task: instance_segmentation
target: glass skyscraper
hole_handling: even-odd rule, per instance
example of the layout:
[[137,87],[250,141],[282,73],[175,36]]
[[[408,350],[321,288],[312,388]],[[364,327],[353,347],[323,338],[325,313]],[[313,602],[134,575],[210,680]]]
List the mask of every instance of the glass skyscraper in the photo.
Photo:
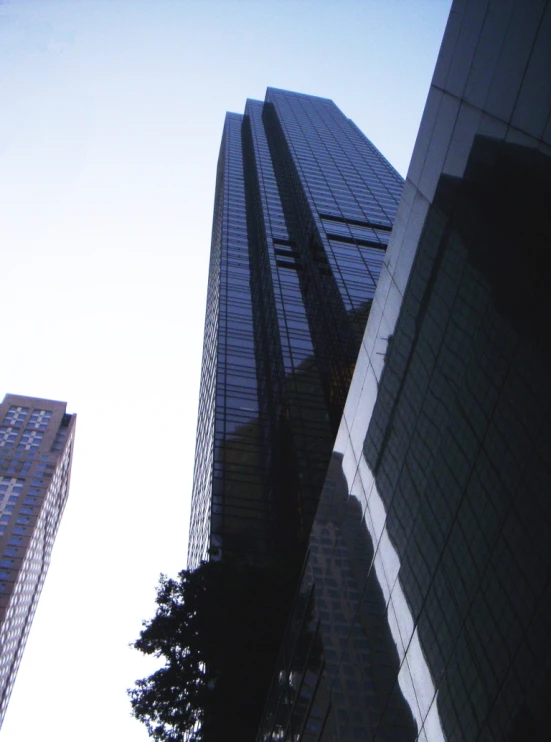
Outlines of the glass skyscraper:
[[551,2],[507,3],[456,1],[453,5],[333,453],[310,536],[308,554],[256,742],[287,740],[310,742],[537,742],[550,739],[551,650],[551,301],[547,277],[551,244],[551,86]]
[[62,402],[8,394],[0,404],[0,726],[3,720],[49,565],[51,552],[68,495],[76,415],[66,414],[66,404]]
[[220,550],[257,555],[305,549],[356,362],[404,181],[359,129],[328,99],[268,88],[265,101],[247,100],[244,115],[227,113],[218,164],[207,304],[188,561],[191,568]]

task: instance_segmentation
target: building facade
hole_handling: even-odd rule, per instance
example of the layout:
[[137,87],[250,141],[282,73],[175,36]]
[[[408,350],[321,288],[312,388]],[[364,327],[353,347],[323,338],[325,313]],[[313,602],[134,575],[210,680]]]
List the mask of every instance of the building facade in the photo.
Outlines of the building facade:
[[188,560],[192,568],[220,549],[242,553],[258,554],[305,549],[392,227],[403,184],[401,177],[361,132],[330,100],[268,88],[265,101],[247,100],[244,115],[227,113],[218,164],[210,264]]
[[50,561],[51,552],[68,495],[76,415],[66,414],[66,404],[62,402],[7,394],[0,406],[0,725],[3,720]]
[[453,4],[411,162],[310,539],[308,556],[259,733],[258,742],[287,739],[307,741],[510,742],[548,739],[551,690],[551,303],[547,279],[551,242],[549,207],[551,200],[551,2],[463,2]]

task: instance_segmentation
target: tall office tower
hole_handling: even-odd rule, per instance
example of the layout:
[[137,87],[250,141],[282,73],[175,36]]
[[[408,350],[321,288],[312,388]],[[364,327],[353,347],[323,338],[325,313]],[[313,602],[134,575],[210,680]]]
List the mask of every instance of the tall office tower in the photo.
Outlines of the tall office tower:
[[244,115],[227,113],[218,165],[207,304],[188,561],[193,568],[215,550],[254,554],[304,550],[332,449],[402,189],[402,178],[359,130],[330,100],[268,88],[265,103],[248,99]]
[[551,2],[453,2],[398,212],[312,531],[305,568],[258,735],[258,742],[388,740],[395,742],[519,742],[549,739],[551,680],[551,300],[547,279],[551,244],[551,86]]
[[61,402],[8,394],[0,405],[0,725],[3,720],[49,564],[53,545],[68,494],[76,415],[66,414],[66,404]]

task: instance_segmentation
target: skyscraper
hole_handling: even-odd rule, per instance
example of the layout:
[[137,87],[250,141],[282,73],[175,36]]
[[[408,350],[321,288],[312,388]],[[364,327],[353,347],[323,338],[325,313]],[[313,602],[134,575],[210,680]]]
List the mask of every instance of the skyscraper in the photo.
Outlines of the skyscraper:
[[305,548],[350,383],[402,189],[402,178],[359,130],[330,100],[268,88],[265,101],[247,100],[244,115],[227,113],[218,164],[206,317],[188,561],[194,568],[214,550],[259,554]]
[[52,549],[68,494],[76,415],[66,414],[66,404],[62,402],[7,394],[0,406],[0,725],[4,717],[49,564]]
[[548,84],[551,59],[551,2],[458,2],[452,7],[399,208],[310,539],[305,568],[260,726],[258,742],[287,739],[315,741],[387,740],[409,742],[548,740],[551,691],[551,302],[547,279],[551,241],[551,89]]

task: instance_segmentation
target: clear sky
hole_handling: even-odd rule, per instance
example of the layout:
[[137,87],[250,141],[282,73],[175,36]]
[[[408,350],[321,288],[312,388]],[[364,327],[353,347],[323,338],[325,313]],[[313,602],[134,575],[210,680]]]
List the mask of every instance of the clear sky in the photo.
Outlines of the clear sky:
[[2,732],[3,742],[51,739],[60,742],[146,742],[147,732],[131,718],[125,689],[151,668],[128,644],[139,634],[141,620],[153,615],[155,586],[160,572],[173,574],[185,567],[201,353],[216,164],[225,110],[242,112],[247,97],[263,98],[267,85],[332,98],[405,176],[449,10],[449,0],[174,0],[126,1],[122,0],[0,1],[0,342],[0,395],[9,392],[64,400],[78,416],[71,490],[48,575]]

